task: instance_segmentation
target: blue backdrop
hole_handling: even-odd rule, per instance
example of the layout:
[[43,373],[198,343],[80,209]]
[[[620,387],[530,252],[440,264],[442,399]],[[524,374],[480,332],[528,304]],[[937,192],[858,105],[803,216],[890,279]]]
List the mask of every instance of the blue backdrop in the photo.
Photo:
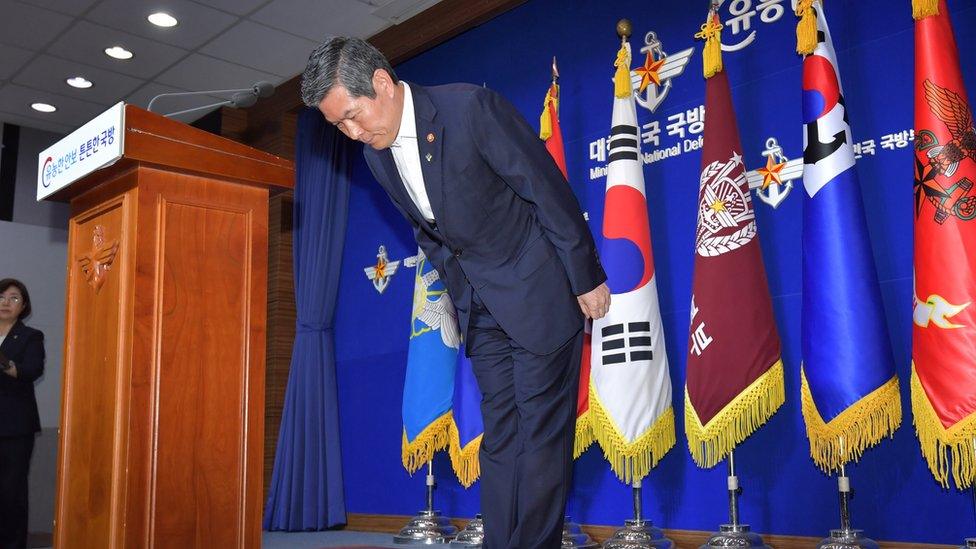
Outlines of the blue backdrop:
[[[638,107],[638,115],[647,132],[641,151],[672,149],[672,155],[644,165],[659,292],[675,395],[684,385],[700,153],[694,146],[700,131],[693,114],[704,102],[700,43],[692,38],[705,16],[706,2],[588,1],[533,0],[395,68],[402,79],[428,85],[457,81],[484,84],[504,94],[535,126],[547,86],[552,55],[558,56],[562,88],[561,121],[571,182],[599,238],[605,180],[598,168],[611,116],[613,59],[620,42],[613,31],[619,17],[632,19],[635,66],[642,61],[646,32],[655,30],[665,52],[673,55],[694,46],[694,55],[655,112]],[[956,543],[976,532],[971,495],[937,486],[923,461],[912,426],[908,391],[912,302],[912,179],[911,142],[890,138],[912,127],[913,25],[909,0],[834,0],[826,4],[855,139],[863,153],[857,164],[903,397],[904,422],[895,437],[868,451],[859,463],[848,468],[857,494],[852,506],[854,524],[876,539]],[[361,270],[374,263],[378,245],[384,244],[393,260],[415,254],[416,247],[409,229],[358,156],[355,163],[336,323],[336,341],[342,448],[348,512],[410,515],[423,507],[423,474],[410,478],[400,464],[401,423],[400,407],[409,333],[412,277],[400,271],[381,296]],[[735,456],[745,491],[741,499],[743,519],[759,532],[820,536],[839,523],[835,478],[822,474],[811,461],[799,404],[801,181],[795,179],[793,192],[776,209],[756,200],[760,237],[786,365],[787,402],[768,423],[739,447]],[[775,137],[789,159],[803,157],[800,96],[801,60],[795,53],[795,21],[787,1],[733,0],[722,6],[725,45],[751,40],[743,49],[725,54],[748,169],[762,167],[767,138]],[[645,481],[645,513],[660,527],[711,531],[727,519],[724,465],[701,471],[690,459],[680,421],[677,444]],[[577,461],[574,488],[568,512],[581,523],[617,525],[631,516],[630,489],[615,478],[595,445]],[[478,484],[466,491],[455,480],[444,454],[434,461],[440,484],[436,505],[450,516],[471,517],[478,511]],[[965,77],[973,99],[976,28],[976,0],[949,0]],[[683,417],[681,399],[675,399],[676,416]]]

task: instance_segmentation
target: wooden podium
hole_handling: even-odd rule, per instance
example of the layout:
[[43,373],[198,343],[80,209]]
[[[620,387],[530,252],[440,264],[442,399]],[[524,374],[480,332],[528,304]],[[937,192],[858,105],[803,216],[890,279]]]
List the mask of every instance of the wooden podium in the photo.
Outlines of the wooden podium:
[[62,410],[54,541],[57,548],[208,548],[261,547],[265,338],[266,333],[268,204],[271,189],[293,187],[293,163],[126,104],[124,111],[124,149],[122,159],[59,190],[52,198],[70,201]]

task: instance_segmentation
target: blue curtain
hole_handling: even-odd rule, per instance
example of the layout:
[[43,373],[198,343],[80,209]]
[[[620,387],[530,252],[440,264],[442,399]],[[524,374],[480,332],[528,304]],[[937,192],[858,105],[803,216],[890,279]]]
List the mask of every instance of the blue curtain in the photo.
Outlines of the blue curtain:
[[296,140],[296,183],[294,193],[294,265],[297,326],[273,473],[263,524],[265,530],[321,530],[346,521],[340,455],[334,336],[334,320],[348,210],[351,144],[315,110],[306,108],[299,116]]

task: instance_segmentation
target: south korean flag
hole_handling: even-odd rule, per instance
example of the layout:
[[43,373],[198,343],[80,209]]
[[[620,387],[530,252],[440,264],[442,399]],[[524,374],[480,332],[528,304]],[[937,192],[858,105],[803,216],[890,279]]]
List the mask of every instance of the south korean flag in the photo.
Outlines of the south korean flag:
[[[616,89],[612,118],[607,183],[604,207],[603,238],[600,247],[601,260],[608,275],[608,285],[611,290],[611,306],[606,316],[593,322],[591,356],[590,410],[598,416],[593,418],[594,434],[619,477],[626,482],[643,478],[674,443],[674,435],[671,387],[664,336],[659,309],[639,140],[639,133],[634,98],[628,78],[623,89]],[[629,45],[625,44],[618,56],[618,64],[629,67]]]

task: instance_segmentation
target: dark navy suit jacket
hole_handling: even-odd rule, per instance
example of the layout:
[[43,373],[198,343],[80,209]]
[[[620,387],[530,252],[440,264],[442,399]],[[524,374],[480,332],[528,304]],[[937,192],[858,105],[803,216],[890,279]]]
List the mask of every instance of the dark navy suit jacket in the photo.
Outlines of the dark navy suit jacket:
[[41,430],[33,383],[43,374],[45,353],[43,343],[44,336],[41,331],[26,326],[18,320],[13,326],[0,346],[0,351],[6,358],[15,362],[19,377],[13,378],[5,373],[0,372],[0,436],[16,436],[29,435]]
[[510,103],[489,89],[466,84],[423,87],[411,83],[422,172],[436,225],[426,221],[408,194],[389,150],[378,151],[366,146],[363,153],[371,170],[403,215],[411,222],[418,243],[437,270],[456,306],[462,335],[467,335],[472,289],[476,291],[495,320],[515,342],[536,355],[552,353],[582,328],[583,320],[576,297],[606,281],[593,240],[571,188],[534,131]]

